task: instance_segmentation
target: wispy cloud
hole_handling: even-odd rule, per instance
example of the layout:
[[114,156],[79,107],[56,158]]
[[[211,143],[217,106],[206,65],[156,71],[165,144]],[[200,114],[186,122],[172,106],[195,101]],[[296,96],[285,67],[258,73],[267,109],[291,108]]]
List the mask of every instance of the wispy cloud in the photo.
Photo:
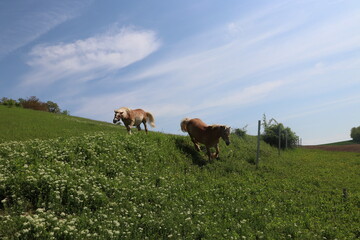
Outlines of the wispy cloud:
[[[33,41],[60,24],[65,22],[79,15],[80,13],[91,1],[69,1],[45,1],[41,3],[29,2],[17,3],[9,1],[1,3],[0,8],[1,17],[0,18],[0,59],[11,52]],[[4,12],[11,8],[15,9],[18,11],[11,14]],[[11,5],[16,4],[16,7]]]
[[146,30],[138,30],[129,27],[120,29],[112,30],[103,34],[82,40],[78,40],[71,43],[61,43],[54,45],[39,45],[33,48],[30,54],[30,59],[27,64],[32,67],[32,72],[25,76],[23,85],[36,84],[41,84],[46,85],[66,78],[68,81],[77,82],[81,81],[85,82],[107,74],[110,71],[118,70],[138,61],[143,59],[155,51],[160,47],[160,41],[156,36],[155,32]]
[[[90,96],[78,105],[77,111],[83,115],[98,119],[105,115],[111,118],[112,109],[119,106],[142,107],[152,111],[168,127],[165,131],[174,132],[170,125],[178,126],[177,121],[183,116],[211,116],[212,119],[234,110],[262,104],[264,109],[276,101],[288,99],[304,99],[318,95],[320,91],[332,92],[346,84],[356,84],[359,68],[358,51],[360,47],[360,16],[354,11],[340,12],[330,17],[325,17],[318,21],[309,20],[310,13],[295,10],[301,7],[310,7],[297,3],[289,3],[263,9],[239,19],[235,19],[205,33],[200,34],[177,45],[168,57],[163,54],[162,58],[148,64],[146,68],[137,69],[114,77],[107,83],[115,85],[135,83],[137,87],[113,91],[110,95]],[[328,110],[327,104],[323,109],[319,99],[319,108],[312,109],[302,105],[303,114],[289,113],[290,119],[294,117],[305,117],[318,111]],[[202,42],[206,43],[210,37],[216,44],[206,49],[199,47]],[[340,81],[336,76],[341,71],[349,72],[349,77]],[[92,104],[102,106],[99,114],[93,111]],[[322,11],[323,4],[319,4],[316,11]],[[306,4],[313,4],[315,1],[307,1]],[[198,41],[191,45],[192,41]]]
[[286,120],[305,117],[327,111],[334,111],[339,108],[346,106],[359,104],[360,102],[360,96],[356,95],[352,95],[354,96],[349,96],[345,98],[341,98],[332,100],[327,102],[325,102],[309,107],[306,108],[308,109],[302,109],[301,111],[297,111],[297,113],[284,117],[280,120]]

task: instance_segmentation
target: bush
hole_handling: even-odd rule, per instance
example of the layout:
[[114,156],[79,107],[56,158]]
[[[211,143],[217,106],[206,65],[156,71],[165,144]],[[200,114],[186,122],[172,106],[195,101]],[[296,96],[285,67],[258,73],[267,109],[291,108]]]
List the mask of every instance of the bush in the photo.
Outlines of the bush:
[[11,99],[12,98],[2,97],[0,100],[0,104],[3,105],[10,107],[21,107],[29,109],[37,110],[54,113],[62,114],[66,115],[70,115],[70,112],[67,110],[61,110],[57,103],[50,101],[45,102],[47,103],[40,101],[36,96],[32,96],[26,99],[20,98],[19,97],[18,101]]
[[351,138],[352,138],[354,142],[356,142],[360,143],[360,126],[356,127],[353,127],[351,130]]
[[246,137],[247,133],[247,124],[245,127],[241,128],[235,128],[234,130],[234,134],[239,137],[242,138]]
[[0,102],[3,105],[10,107],[16,106],[17,107],[21,105],[17,102],[17,101],[10,98],[11,99],[9,99],[5,97],[3,97]]
[[32,96],[28,98],[29,99],[23,101],[22,104],[23,107],[29,109],[44,111],[48,112],[48,107],[46,103],[40,101],[37,97],[33,96]]
[[61,114],[70,116],[70,111],[66,110],[63,110],[61,113]]
[[283,150],[286,146],[286,140],[287,142],[287,146],[288,148],[292,148],[296,146],[298,142],[299,137],[288,127],[284,127],[283,123],[278,123],[275,119],[271,119],[268,123],[266,120],[266,116],[264,114],[263,124],[264,128],[264,132],[262,135],[263,142],[264,141],[272,146],[277,147],[278,147],[279,143],[279,129],[280,131],[280,141],[281,147]]
[[61,113],[61,109],[59,107],[57,103],[51,101],[47,101],[46,105],[47,104],[48,111],[54,113]]

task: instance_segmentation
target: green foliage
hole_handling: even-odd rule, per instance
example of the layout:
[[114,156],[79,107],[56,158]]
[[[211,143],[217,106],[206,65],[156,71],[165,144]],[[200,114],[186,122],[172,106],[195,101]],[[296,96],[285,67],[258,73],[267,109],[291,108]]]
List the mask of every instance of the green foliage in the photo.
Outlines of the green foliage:
[[[360,229],[357,223],[360,219],[360,180],[358,176],[360,169],[358,154],[328,152],[300,149],[284,152],[279,158],[275,149],[261,142],[260,165],[258,169],[250,163],[256,152],[256,137],[240,138],[232,134],[231,145],[227,146],[221,141],[220,158],[211,162],[206,161],[205,151],[196,152],[188,136],[179,136],[150,132],[146,135],[143,130],[128,136],[124,128],[88,120],[61,116],[63,121],[70,125],[73,119],[79,120],[77,127],[80,131],[76,135],[45,139],[32,139],[25,141],[10,141],[0,144],[0,239],[283,239],[355,239],[360,237]],[[89,122],[103,128],[102,132],[87,131]],[[19,109],[45,116],[60,116],[52,114]],[[43,126],[52,122],[48,121],[39,123]],[[59,121],[54,125],[64,129]],[[19,110],[1,107],[6,110]],[[342,194],[345,187],[347,195]],[[35,122],[29,126],[35,128]]]
[[360,126],[358,127],[353,127],[351,130],[351,137],[353,140],[354,141],[360,143]]
[[25,108],[30,109],[42,111],[48,111],[48,107],[46,103],[40,101],[37,97],[33,96],[30,97],[22,102],[22,106]]
[[249,125],[247,125],[242,128],[235,128],[233,131],[234,134],[239,137],[242,138],[246,137],[247,133],[247,126]]
[[48,111],[48,112],[55,113],[60,113],[61,111],[61,110],[58,105],[57,103],[51,101],[47,101],[46,103]]
[[20,105],[17,101],[10,98],[11,99],[4,97],[2,99],[1,97],[0,104],[10,107],[19,107]]
[[278,147],[279,143],[279,131],[280,133],[280,140],[281,148],[283,149],[287,146],[288,148],[292,148],[296,146],[297,146],[298,140],[299,139],[297,135],[288,127],[284,127],[283,123],[279,123],[274,119],[270,119],[272,120],[268,121],[267,122],[266,117],[264,113],[263,121],[264,131],[262,135],[262,139],[267,143],[271,145],[271,146]]
[[[205,154],[196,152],[188,137],[166,135],[150,132],[147,136],[143,132],[127,135],[122,131],[117,134],[96,133],[77,137],[4,143],[0,145],[0,222],[0,238],[15,236],[19,239],[59,238],[64,239],[166,239],[170,238],[181,239],[258,239],[287,239],[291,238],[308,239],[327,238],[354,239],[359,230],[357,225],[348,223],[357,222],[360,217],[358,209],[360,203],[359,180],[356,176],[359,170],[358,159],[354,159],[354,154],[330,154],[300,150],[286,152],[282,158],[274,158],[274,151],[268,147],[262,150],[263,162],[258,170],[246,161],[253,155],[255,139],[249,137],[247,141],[232,136],[232,144],[228,148],[222,143],[220,159],[207,164]],[[345,200],[341,192],[345,185],[350,196]]]
[[13,106],[36,110],[45,111],[53,113],[60,113],[66,115],[70,115],[68,110],[61,111],[57,103],[50,101],[45,102],[47,103],[40,101],[36,96],[32,96],[26,99],[20,98],[19,97],[18,101],[4,97],[0,100],[0,105],[4,105],[9,107],[13,107]]
[[64,115],[70,116],[70,111],[66,110],[64,110],[60,113]]

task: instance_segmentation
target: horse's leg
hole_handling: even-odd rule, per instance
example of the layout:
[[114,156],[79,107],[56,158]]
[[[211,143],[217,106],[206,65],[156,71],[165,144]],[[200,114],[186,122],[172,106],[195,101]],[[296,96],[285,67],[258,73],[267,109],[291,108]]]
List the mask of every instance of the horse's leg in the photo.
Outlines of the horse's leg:
[[133,127],[135,123],[135,121],[131,121],[129,125],[126,126],[127,129],[129,134],[132,134],[131,129],[132,125]]
[[210,147],[206,146],[207,153],[208,157],[208,160],[211,161],[212,155],[210,149]]
[[136,126],[138,130],[138,131],[142,131],[141,130],[140,124]]
[[216,148],[216,152],[214,156],[217,160],[219,157],[219,144],[217,144],[215,148]]
[[126,125],[126,127],[128,134],[133,134],[131,133],[131,129],[130,125]]
[[148,131],[148,129],[147,131],[146,120],[145,119],[142,121],[145,129],[146,135]]
[[200,148],[194,137],[193,137],[189,134],[190,137],[192,142],[193,142],[195,149],[200,152]]

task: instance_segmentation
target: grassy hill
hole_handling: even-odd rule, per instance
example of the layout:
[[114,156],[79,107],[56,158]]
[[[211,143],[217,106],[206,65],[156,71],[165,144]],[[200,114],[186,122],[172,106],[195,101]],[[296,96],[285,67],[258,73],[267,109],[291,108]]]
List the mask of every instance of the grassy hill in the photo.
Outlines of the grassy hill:
[[[52,121],[43,121],[41,127],[35,122],[30,121],[26,141],[7,141],[15,139],[2,136],[3,142],[0,146],[0,223],[0,239],[337,239],[357,239],[360,235],[360,197],[360,155],[355,153],[339,153],[302,149],[283,152],[279,158],[276,150],[262,143],[260,168],[256,170],[253,164],[255,155],[256,139],[250,136],[243,139],[231,135],[231,146],[220,145],[220,159],[208,163],[204,154],[195,151],[188,137],[151,132],[147,135],[142,131],[128,136],[123,128],[89,120],[73,121],[65,118],[59,122],[59,135],[47,135],[43,130],[57,128],[57,125],[47,126]],[[66,131],[66,125],[78,124],[77,131]],[[22,113],[23,109],[9,109],[7,115]],[[13,121],[27,121],[27,119],[6,116]],[[41,112],[32,112],[34,118],[40,117]],[[61,134],[72,132],[73,136]],[[40,132],[30,130],[36,127]],[[55,117],[47,112],[49,118]]]
[[109,123],[90,120],[88,119],[45,112],[13,107],[11,108],[1,105],[0,106],[0,143],[3,142],[14,140],[22,141],[36,138],[43,139],[47,139],[57,137],[63,137],[76,136],[85,133],[91,133],[99,131],[108,132],[113,132],[117,130],[117,126]]

